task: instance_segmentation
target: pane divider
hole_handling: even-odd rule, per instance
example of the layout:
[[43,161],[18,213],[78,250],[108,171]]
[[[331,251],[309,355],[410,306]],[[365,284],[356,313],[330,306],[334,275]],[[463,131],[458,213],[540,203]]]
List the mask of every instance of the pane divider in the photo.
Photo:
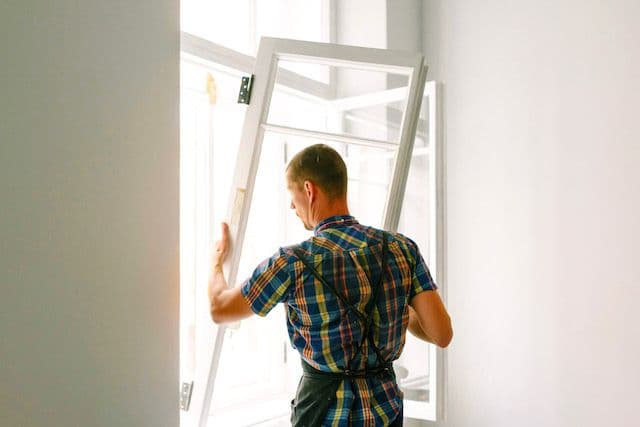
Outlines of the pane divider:
[[358,137],[340,134],[303,129],[279,125],[263,123],[261,126],[264,131],[269,131],[281,134],[285,134],[303,137],[329,140],[348,144],[365,146],[379,148],[396,149],[400,146],[398,142]]

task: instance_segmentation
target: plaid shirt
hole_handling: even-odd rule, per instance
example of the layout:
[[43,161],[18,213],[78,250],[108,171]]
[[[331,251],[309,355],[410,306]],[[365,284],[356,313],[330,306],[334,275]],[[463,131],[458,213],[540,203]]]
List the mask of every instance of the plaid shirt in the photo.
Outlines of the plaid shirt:
[[[280,248],[278,252],[260,264],[241,288],[242,294],[255,313],[263,317],[279,302],[284,302],[287,315],[287,326],[291,342],[308,364],[321,371],[343,372],[360,342],[365,341],[361,352],[350,369],[374,368],[378,363],[374,350],[369,348],[366,338],[362,336],[362,327],[356,316],[346,310],[335,296],[321,284],[294,254],[293,248],[310,260],[318,272],[355,306],[362,313],[371,296],[371,288],[380,275],[380,253],[382,249],[382,230],[361,225],[351,216],[333,216],[319,223],[314,230],[314,236],[298,245]],[[398,359],[402,351],[408,322],[408,303],[418,292],[437,289],[415,242],[398,233],[388,233],[387,270],[384,285],[380,290],[376,307],[373,312],[373,335],[386,361]],[[357,426],[388,425],[401,410],[402,394],[394,380],[374,377],[343,381],[336,393],[336,399],[322,425],[339,426]]]

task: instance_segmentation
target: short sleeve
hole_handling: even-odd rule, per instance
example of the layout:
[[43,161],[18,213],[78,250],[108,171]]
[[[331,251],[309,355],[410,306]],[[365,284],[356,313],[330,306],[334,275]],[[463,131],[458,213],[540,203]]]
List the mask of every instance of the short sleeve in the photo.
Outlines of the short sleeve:
[[283,301],[287,294],[291,282],[289,273],[287,257],[279,251],[271,257],[262,262],[254,271],[250,277],[241,286],[241,293],[254,312],[261,316],[265,316],[274,308],[276,304]]
[[421,292],[429,290],[436,290],[437,287],[423,258],[417,246],[414,242],[410,241],[410,247],[413,253],[414,251],[415,266],[412,277],[412,284],[409,297],[409,301],[416,295]]

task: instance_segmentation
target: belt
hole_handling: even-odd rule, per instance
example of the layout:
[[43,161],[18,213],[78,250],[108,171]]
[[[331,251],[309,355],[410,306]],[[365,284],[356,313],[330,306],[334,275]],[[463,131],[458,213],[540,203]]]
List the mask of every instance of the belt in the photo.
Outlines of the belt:
[[318,379],[339,379],[346,380],[379,377],[388,374],[395,376],[395,371],[394,373],[392,362],[386,362],[374,368],[368,368],[364,370],[354,370],[346,369],[341,372],[327,372],[316,369],[303,359],[301,359],[302,362],[303,376]]

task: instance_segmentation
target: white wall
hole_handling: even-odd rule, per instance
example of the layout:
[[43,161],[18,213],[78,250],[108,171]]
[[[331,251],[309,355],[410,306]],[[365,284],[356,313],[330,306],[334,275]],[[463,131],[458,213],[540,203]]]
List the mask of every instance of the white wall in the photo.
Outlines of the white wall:
[[178,422],[178,67],[178,4],[174,0],[118,2],[64,0],[55,2],[6,1],[0,5],[0,27],[3,35],[0,47],[0,299],[0,426],[176,426]]
[[640,247],[640,121],[637,116],[640,109],[640,3],[634,0],[588,1],[509,1],[429,0],[424,3],[424,47],[431,70],[429,78],[444,81],[444,93],[448,191],[448,303],[456,332],[449,352],[448,420],[438,425],[457,427],[474,426],[637,426],[637,405],[640,398],[640,296],[638,255]]
[[332,0],[335,5],[335,39],[336,43],[343,44],[379,48],[386,48],[386,0]]
[[386,0],[386,43],[385,47],[390,49],[417,52],[422,51],[423,35],[422,25],[423,17],[423,0]]

